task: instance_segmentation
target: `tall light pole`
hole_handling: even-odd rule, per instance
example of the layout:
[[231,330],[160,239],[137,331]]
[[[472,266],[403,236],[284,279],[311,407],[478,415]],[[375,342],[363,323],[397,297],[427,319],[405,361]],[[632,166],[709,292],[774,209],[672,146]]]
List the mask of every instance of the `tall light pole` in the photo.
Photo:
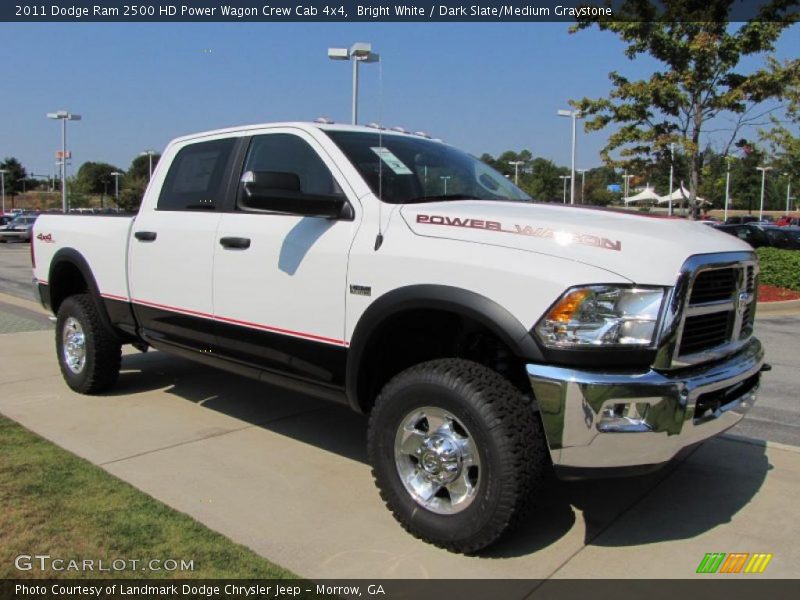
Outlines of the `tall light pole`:
[[372,47],[370,43],[356,42],[350,49],[344,48],[328,48],[328,57],[332,60],[349,60],[353,63],[352,68],[352,125],[357,124],[358,116],[358,100],[359,78],[359,63],[372,63],[379,62],[380,58],[379,54],[372,52]]
[[670,143],[670,161],[669,184],[669,190],[668,192],[669,204],[668,213],[671,217],[673,213],[672,192],[673,194],[673,180],[674,158],[674,143]]
[[2,213],[0,214],[5,214],[5,174],[10,172],[5,169],[0,169],[0,178],[2,190]]
[[581,112],[577,110],[562,110],[557,111],[558,116],[567,117],[572,118],[572,138],[571,161],[571,180],[570,201],[571,205],[575,203],[575,171],[576,149],[576,123],[577,119],[582,118]]
[[524,161],[508,161],[508,165],[514,166],[515,172],[514,181],[515,185],[518,185],[519,166],[525,164]]
[[149,160],[149,179],[153,178],[152,177],[153,171],[153,157],[156,153],[156,150],[145,150],[147,151],[140,152],[140,156],[148,156]]
[[447,196],[447,181],[452,177],[450,176],[440,176],[440,179],[443,180],[444,184],[444,196]]
[[623,174],[624,184],[624,195],[625,199],[627,199],[629,195],[629,180],[635,176],[631,174],[629,175],[626,170],[624,176]]
[[585,177],[585,173],[586,173],[588,169],[577,169],[577,170],[581,175],[581,196],[580,203],[584,205],[584,199]]
[[724,222],[727,222],[728,216],[728,210],[730,194],[730,179],[731,161],[726,159],[727,166],[726,175],[725,193],[724,216]]
[[61,161],[62,181],[61,185],[62,189],[62,211],[67,214],[68,211],[66,181],[66,161],[68,157],[66,149],[66,121],[76,121],[81,120],[82,116],[63,110],[52,113],[47,113],[47,118],[62,121],[62,140]]
[[119,208],[119,177],[123,175],[123,173],[115,171],[109,174],[115,178],[115,202]]
[[566,183],[568,179],[571,179],[571,176],[567,175],[558,176],[563,180],[563,203],[566,204]]
[[763,216],[764,197],[765,191],[765,178],[766,172],[772,169],[772,167],[756,167],[756,169],[762,172],[762,179],[761,188],[760,199],[759,220],[762,220]]
[[789,173],[783,173],[785,174],[783,175],[787,177],[787,183],[786,206],[786,213],[788,216],[789,210],[790,212],[791,186],[791,180],[789,177]]

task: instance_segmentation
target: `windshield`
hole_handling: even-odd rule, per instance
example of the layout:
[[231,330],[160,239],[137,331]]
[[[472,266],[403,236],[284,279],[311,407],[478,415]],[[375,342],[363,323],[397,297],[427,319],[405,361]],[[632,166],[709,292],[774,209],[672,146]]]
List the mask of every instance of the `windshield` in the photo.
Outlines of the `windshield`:
[[328,134],[349,159],[378,197],[387,203],[400,204],[466,199],[530,201],[530,197],[514,185],[505,177],[481,161],[461,151],[441,143],[422,138],[388,134],[381,136],[376,132],[338,131],[328,130]]

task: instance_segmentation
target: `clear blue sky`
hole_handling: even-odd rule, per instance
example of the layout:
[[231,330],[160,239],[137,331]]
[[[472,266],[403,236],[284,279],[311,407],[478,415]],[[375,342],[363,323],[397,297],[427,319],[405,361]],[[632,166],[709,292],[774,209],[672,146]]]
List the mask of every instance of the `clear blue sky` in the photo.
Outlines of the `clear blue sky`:
[[[126,170],[137,152],[150,148],[161,150],[171,138],[191,132],[240,124],[285,120],[311,120],[322,115],[348,123],[350,106],[350,64],[327,60],[328,46],[347,46],[356,41],[370,41],[383,60],[383,98],[380,102],[378,65],[362,66],[361,122],[378,121],[415,130],[423,130],[476,154],[526,148],[561,164],[569,163],[569,121],[554,115],[571,98],[602,96],[609,90],[608,72],[614,68],[631,77],[647,75],[651,66],[646,60],[627,61],[614,34],[591,30],[569,36],[566,23],[500,24],[381,24],[377,23],[291,24],[0,24],[0,64],[5,65],[0,115],[0,157],[15,156],[33,173],[52,173],[55,152],[60,146],[60,125],[45,118],[45,113],[63,108],[83,115],[83,122],[68,124],[68,146],[74,152],[73,169],[88,160],[109,162]],[[607,133],[579,134],[577,167],[596,167]],[[780,59],[800,56],[800,39],[796,28],[784,34],[777,51]]]

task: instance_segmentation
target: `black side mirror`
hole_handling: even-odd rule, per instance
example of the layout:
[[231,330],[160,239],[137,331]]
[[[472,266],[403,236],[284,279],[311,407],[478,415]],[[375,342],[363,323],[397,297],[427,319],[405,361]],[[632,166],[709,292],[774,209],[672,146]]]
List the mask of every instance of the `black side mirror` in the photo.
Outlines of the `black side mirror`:
[[242,176],[240,206],[249,210],[271,212],[284,214],[330,218],[348,218],[350,208],[342,194],[309,194],[302,191],[299,177],[295,173],[267,171],[248,171]]

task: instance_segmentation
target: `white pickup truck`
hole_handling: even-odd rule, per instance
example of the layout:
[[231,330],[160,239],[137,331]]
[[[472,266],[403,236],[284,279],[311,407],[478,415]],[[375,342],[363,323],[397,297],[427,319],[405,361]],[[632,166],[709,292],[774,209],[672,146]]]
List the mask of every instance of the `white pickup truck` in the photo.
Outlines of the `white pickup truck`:
[[753,335],[758,263],[748,244],[700,224],[584,208],[538,204],[487,165],[442,142],[415,135],[372,128],[313,123],[280,123],[219,130],[175,139],[165,150],[136,216],[41,216],[33,229],[34,278],[42,303],[57,315],[56,354],[68,386],[81,393],[101,393],[115,384],[123,344],[160,350],[343,404],[369,416],[368,452],[379,492],[399,522],[412,534],[455,552],[475,552],[497,540],[541,492],[546,468],[566,477],[637,472],[665,463],[684,448],[732,427],[755,398],[764,364],[761,344]]

